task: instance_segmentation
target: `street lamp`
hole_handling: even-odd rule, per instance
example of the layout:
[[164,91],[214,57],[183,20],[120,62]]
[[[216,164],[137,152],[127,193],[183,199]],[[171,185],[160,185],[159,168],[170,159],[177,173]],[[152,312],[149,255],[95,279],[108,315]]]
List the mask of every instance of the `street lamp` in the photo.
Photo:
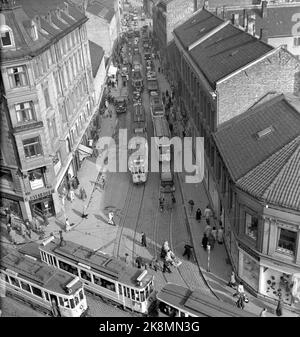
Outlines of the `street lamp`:
[[210,253],[211,247],[208,243],[207,248],[208,255],[207,258],[207,272],[210,272]]

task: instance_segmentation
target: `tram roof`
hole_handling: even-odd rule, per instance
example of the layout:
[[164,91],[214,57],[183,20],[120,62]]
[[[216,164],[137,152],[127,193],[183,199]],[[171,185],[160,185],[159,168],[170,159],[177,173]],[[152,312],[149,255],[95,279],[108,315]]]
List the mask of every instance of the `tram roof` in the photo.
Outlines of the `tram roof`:
[[199,290],[191,290],[182,286],[170,283],[167,283],[161,290],[157,295],[157,299],[173,306],[189,312],[194,315],[198,317],[255,317],[255,315],[246,311],[239,309],[228,303],[222,302],[216,299],[212,296],[208,296]]
[[[92,271],[100,273],[102,275],[128,285],[132,286],[136,286],[136,281],[141,273],[141,270],[137,268],[129,266],[125,263],[99,251],[95,251],[89,248],[70,241],[64,240],[65,244],[61,246],[59,243],[60,239],[55,239],[44,246],[40,246],[41,250],[51,253],[58,257],[64,258],[76,264],[80,263],[91,267]],[[143,281],[143,286],[150,281],[151,276],[150,273]]]
[[153,117],[153,121],[155,132],[155,136],[158,137],[170,137],[170,132],[168,123],[164,116],[158,116],[154,118]]
[[134,122],[144,122],[145,120],[145,113],[143,107],[139,104],[135,104],[133,108],[133,112]]
[[[0,262],[1,268],[8,269],[17,273],[19,277],[51,291],[64,295],[70,295],[66,286],[74,279],[74,276],[71,276],[67,273],[49,266],[38,260],[35,260],[23,254],[16,250],[1,250],[1,260]],[[81,287],[81,283],[82,282],[78,281],[70,288],[72,293],[79,289]]]

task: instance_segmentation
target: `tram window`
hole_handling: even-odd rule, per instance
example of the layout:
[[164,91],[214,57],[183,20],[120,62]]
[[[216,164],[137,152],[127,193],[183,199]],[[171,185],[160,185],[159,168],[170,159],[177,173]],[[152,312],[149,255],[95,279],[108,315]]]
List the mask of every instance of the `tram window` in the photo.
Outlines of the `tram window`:
[[79,299],[77,295],[74,296],[75,303],[76,307],[79,303]]
[[180,317],[185,317],[185,313],[180,311]]
[[140,295],[139,291],[135,290],[135,299],[136,301],[140,301]]
[[146,298],[150,297],[149,296],[149,284],[146,288]]
[[[69,300],[66,298],[64,298],[63,301],[64,305],[63,306],[67,308],[70,308]],[[73,304],[74,306],[74,301]]]
[[102,279],[102,286],[114,292],[116,291],[115,285],[114,283],[104,279]]
[[46,300],[50,302],[50,298],[48,293],[46,292],[44,292]]
[[42,261],[47,262],[46,255],[42,250],[41,252],[41,257]]
[[62,298],[60,296],[59,298],[59,302],[60,306],[64,306],[64,302]]
[[118,286],[119,294],[122,295],[122,287],[119,283]]
[[71,309],[75,308],[74,300],[72,299],[70,299],[71,308],[73,308]]
[[124,287],[124,295],[129,298],[130,298],[130,289],[128,287]]
[[20,281],[22,289],[28,292],[31,292],[30,285],[29,284],[22,281]]
[[5,277],[5,282],[8,283],[9,283],[9,279],[7,275],[5,274],[4,273]]
[[78,276],[78,272],[77,268],[67,263],[60,261],[59,260],[59,265],[60,269],[62,269],[77,276]]
[[84,297],[83,294],[83,292],[81,289],[79,292],[79,297],[81,301]]
[[55,261],[55,259],[52,255],[48,255],[49,259],[49,263],[54,266],[56,266]]
[[16,278],[10,276],[10,278],[11,284],[17,287],[20,287],[19,282]]
[[37,288],[33,286],[31,286],[32,290],[32,292],[33,294],[42,298],[43,296],[42,297],[42,293],[41,289]]
[[154,289],[154,285],[152,280],[149,285],[150,294],[151,293],[152,293]]
[[101,280],[102,282],[101,278],[94,275],[93,279],[94,277],[94,283],[101,286],[102,284]]
[[90,282],[91,282],[91,274],[83,270],[80,270],[81,276],[81,278]]
[[140,301],[143,302],[145,301],[145,293],[146,292],[142,291],[140,293]]
[[131,289],[131,299],[135,300],[135,296],[134,289]]

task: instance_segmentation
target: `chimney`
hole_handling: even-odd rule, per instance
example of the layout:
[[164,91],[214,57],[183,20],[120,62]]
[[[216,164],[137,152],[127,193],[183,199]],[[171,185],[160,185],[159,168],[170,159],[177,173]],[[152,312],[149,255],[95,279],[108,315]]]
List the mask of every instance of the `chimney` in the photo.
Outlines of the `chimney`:
[[261,12],[262,16],[261,14],[262,18],[266,18],[267,16],[267,6],[268,2],[266,1],[262,1]]
[[216,15],[221,18],[222,14],[222,8],[221,7],[217,7],[216,10]]
[[260,30],[260,40],[264,42],[267,42],[267,37],[268,33],[266,29],[262,28]]
[[247,24],[247,11],[245,8],[243,11],[243,26],[246,30]]
[[203,9],[204,9],[208,10],[209,8],[209,4],[208,0],[205,0],[203,5]]
[[221,17],[225,20],[226,19],[226,15],[227,11],[226,6],[223,6],[223,17]]
[[196,12],[198,8],[198,2],[197,4],[198,0],[194,0],[194,12]]
[[232,24],[236,26],[239,26],[239,15],[238,13],[234,13],[233,15],[232,13]]
[[255,34],[255,21],[253,20],[248,20],[247,31],[249,34],[254,36]]

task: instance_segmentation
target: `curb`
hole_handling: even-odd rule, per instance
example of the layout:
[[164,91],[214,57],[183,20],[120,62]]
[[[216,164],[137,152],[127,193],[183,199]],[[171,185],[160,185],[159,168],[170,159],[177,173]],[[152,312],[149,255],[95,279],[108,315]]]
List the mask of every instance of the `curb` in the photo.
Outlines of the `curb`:
[[[181,180],[179,175],[180,174],[176,173],[177,178],[179,183],[180,191],[183,202],[183,206],[185,215],[185,222],[191,241],[194,247],[196,246],[194,241],[192,233],[191,226],[187,212],[186,207],[186,201],[184,197],[183,189],[181,184]],[[194,249],[194,255],[196,263],[197,263],[200,274],[205,283],[213,295],[219,300],[221,300],[218,296],[214,291],[205,277],[202,271],[202,267],[198,260],[197,256]]]

